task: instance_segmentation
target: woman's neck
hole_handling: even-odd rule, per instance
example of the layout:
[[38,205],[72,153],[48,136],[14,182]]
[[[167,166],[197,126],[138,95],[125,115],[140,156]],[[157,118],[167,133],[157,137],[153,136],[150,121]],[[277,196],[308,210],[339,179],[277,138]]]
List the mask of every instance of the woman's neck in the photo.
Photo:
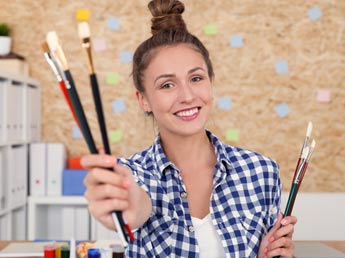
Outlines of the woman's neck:
[[188,136],[179,136],[161,135],[161,141],[167,158],[179,168],[192,167],[202,164],[214,165],[215,159],[214,147],[210,142],[205,130],[197,134],[192,135]]

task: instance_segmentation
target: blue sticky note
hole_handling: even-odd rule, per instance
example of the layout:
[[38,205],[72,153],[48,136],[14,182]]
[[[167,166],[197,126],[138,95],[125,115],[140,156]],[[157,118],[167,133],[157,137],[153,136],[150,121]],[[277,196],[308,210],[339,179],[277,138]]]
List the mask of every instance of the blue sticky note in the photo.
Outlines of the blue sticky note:
[[131,63],[133,58],[133,53],[129,51],[121,51],[120,56],[120,61],[123,63]]
[[218,100],[218,108],[221,110],[230,110],[231,108],[231,101],[230,97],[229,97],[223,96],[225,97],[219,97]]
[[288,105],[284,102],[282,102],[282,103],[276,106],[275,105],[275,110],[278,115],[282,118],[286,117],[289,114],[290,110]]
[[80,129],[77,125],[73,125],[72,132],[72,137],[77,139],[82,138],[83,138],[83,137],[82,133]]
[[121,20],[119,18],[113,17],[112,18],[108,18],[107,23],[107,25],[108,29],[113,30],[119,30],[121,26]]
[[313,21],[315,21],[322,17],[323,15],[322,11],[316,6],[312,7],[312,8],[308,10],[308,14],[309,18]]
[[241,35],[231,35],[230,38],[230,46],[233,48],[242,48],[243,46],[243,39]]
[[125,111],[126,110],[126,106],[124,101],[123,99],[119,99],[117,100],[112,102],[112,107],[114,112],[116,113],[120,113]]
[[288,73],[289,70],[287,61],[283,60],[282,60],[280,61],[279,61],[275,63],[275,67],[276,73],[280,75],[283,74]]

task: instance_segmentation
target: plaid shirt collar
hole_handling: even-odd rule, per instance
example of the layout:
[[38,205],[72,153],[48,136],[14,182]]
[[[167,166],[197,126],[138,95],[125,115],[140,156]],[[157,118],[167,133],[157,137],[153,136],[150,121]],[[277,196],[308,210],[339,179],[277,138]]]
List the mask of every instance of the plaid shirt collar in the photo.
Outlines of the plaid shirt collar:
[[[170,162],[166,156],[161,143],[161,139],[160,134],[158,134],[152,146],[153,152],[153,156],[152,158],[155,162],[157,169],[152,171],[160,180],[164,174],[172,170],[166,169],[170,167],[177,171],[179,169],[171,162]],[[230,173],[235,170],[233,170],[233,166],[230,160],[230,158],[224,146],[221,142],[214,134],[207,130],[206,131],[207,135],[214,147],[217,160],[217,163],[221,164],[220,172]]]

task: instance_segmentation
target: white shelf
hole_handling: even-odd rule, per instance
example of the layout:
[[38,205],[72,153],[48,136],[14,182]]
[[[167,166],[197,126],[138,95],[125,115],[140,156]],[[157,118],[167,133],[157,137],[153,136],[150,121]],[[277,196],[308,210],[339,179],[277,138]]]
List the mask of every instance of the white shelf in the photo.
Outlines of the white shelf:
[[41,134],[41,102],[40,97],[41,95],[39,82],[36,80],[27,76],[19,75],[0,71],[0,240],[26,240],[27,218],[27,209],[26,211],[28,188],[28,147],[30,143],[40,140]]
[[82,196],[29,196],[28,199],[29,203],[31,203],[37,205],[87,205],[87,203],[86,199]]

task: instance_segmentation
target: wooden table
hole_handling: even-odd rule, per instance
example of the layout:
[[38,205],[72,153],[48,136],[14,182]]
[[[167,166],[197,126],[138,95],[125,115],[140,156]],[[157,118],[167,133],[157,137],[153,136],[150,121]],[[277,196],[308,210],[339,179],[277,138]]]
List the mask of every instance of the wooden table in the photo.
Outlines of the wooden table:
[[[336,249],[344,253],[345,253],[345,241],[317,241]],[[0,241],[0,251],[10,243],[15,241]],[[19,242],[21,241],[16,241]]]

